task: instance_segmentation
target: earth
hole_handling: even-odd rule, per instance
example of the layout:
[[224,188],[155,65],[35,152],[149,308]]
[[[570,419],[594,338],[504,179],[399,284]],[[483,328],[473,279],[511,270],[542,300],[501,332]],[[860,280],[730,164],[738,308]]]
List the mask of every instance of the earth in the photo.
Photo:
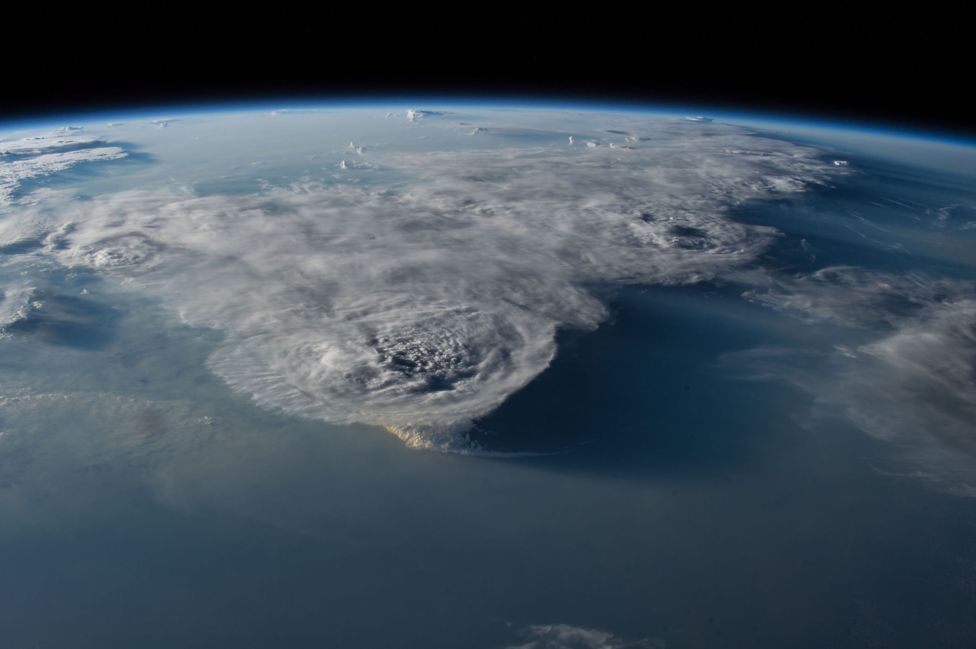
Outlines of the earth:
[[0,645],[13,648],[199,647],[650,648],[715,647],[972,647],[976,642],[976,145],[963,139],[748,114],[688,115],[613,107],[484,103],[414,106],[363,104],[199,107],[0,124]]

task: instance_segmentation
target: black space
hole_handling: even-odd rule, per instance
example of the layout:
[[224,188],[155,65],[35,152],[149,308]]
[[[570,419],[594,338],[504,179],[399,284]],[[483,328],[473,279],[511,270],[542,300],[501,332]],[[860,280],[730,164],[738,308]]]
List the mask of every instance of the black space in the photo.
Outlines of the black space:
[[684,16],[652,6],[561,7],[550,10],[486,5],[440,8],[409,4],[393,11],[382,5],[364,5],[355,12],[284,6],[185,12],[172,7],[156,13],[11,21],[4,50],[4,81],[0,86],[0,118],[18,118],[159,105],[259,99],[459,96],[670,104],[682,107],[782,112],[891,127],[927,129],[976,136],[976,94],[970,89],[973,58],[963,16],[922,8],[792,10],[788,13],[728,6],[720,14],[702,4],[686,8]]

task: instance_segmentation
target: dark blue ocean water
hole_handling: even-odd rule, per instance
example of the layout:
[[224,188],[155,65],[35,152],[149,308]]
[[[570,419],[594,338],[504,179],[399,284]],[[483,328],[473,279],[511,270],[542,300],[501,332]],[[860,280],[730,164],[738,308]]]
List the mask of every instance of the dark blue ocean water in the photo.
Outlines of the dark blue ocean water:
[[634,290],[618,297],[615,323],[568,342],[553,368],[480,425],[500,447],[564,451],[536,457],[488,459],[414,452],[375,429],[323,430],[320,425],[270,416],[229,394],[223,407],[257,429],[232,440],[195,441],[164,474],[144,483],[138,456],[111,457],[70,472],[24,498],[18,518],[1,521],[0,621],[7,646],[362,646],[506,646],[525,625],[551,621],[612,630],[624,638],[657,637],[674,646],[965,646],[976,631],[972,610],[976,564],[976,503],[872,470],[888,449],[850,428],[804,430],[794,419],[807,406],[803,397],[781,385],[737,380],[715,366],[721,353],[795,335],[757,307],[684,289]]

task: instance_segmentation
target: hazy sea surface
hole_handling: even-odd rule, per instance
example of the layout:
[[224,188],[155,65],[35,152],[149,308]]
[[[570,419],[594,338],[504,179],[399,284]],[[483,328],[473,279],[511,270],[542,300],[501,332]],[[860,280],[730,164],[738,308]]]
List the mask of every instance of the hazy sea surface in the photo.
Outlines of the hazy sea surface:
[[[860,348],[899,330],[902,320],[853,325],[830,318],[815,321],[765,299],[763,289],[790,278],[837,266],[971,282],[975,278],[976,190],[967,178],[832,146],[856,173],[797,196],[737,206],[730,219],[780,231],[760,256],[734,271],[691,285],[594,285],[608,315],[594,330],[558,327],[555,358],[548,368],[486,415],[475,417],[469,454],[413,450],[378,426],[339,425],[264,408],[220,379],[207,362],[230,334],[192,322],[136,283],[31,257],[32,239],[1,251],[0,279],[9,289],[28,276],[38,306],[3,329],[0,357],[0,645],[13,648],[198,647],[545,647],[546,623],[604,632],[583,647],[969,647],[976,638],[976,502],[930,471],[939,454],[919,458],[914,438],[887,440],[863,431],[843,400],[822,385],[857,384]],[[294,147],[278,162],[264,139],[234,138],[236,116],[219,128],[185,119],[242,167],[219,178],[208,170],[206,147],[184,151],[155,131],[143,158],[113,161],[90,177],[37,180],[47,184],[79,182],[89,196],[145,184],[190,183],[197,195],[248,194],[265,182],[278,185],[318,164],[315,142],[296,152],[309,125],[301,115],[279,127]],[[588,117],[575,115],[557,130],[532,115],[489,146],[561,142]],[[466,138],[430,131],[404,145],[425,152],[438,139],[460,147],[482,115],[457,113]],[[377,149],[400,123],[350,120]],[[397,170],[379,169],[366,183],[407,183]],[[258,180],[247,167],[253,157],[276,170]],[[346,151],[345,134],[327,146]]]

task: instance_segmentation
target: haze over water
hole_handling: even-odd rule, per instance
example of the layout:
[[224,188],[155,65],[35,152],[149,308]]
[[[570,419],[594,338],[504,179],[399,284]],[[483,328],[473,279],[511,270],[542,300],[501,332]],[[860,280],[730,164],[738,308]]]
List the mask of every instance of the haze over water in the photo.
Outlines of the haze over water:
[[949,145],[821,131],[650,115],[436,106],[405,108],[212,113],[0,134],[0,638],[11,647],[331,646],[384,647],[969,647],[976,636],[976,426],[972,369],[976,192],[967,166],[954,173],[937,162],[965,155]]

